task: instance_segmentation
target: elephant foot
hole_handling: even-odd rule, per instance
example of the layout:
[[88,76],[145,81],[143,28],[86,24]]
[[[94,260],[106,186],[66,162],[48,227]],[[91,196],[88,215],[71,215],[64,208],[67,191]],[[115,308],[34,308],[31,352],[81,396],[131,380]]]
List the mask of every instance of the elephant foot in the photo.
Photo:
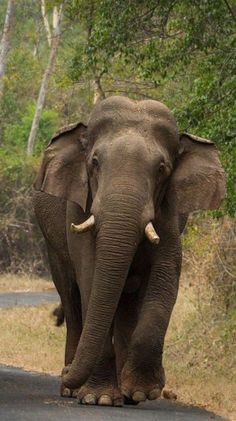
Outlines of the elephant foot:
[[114,406],[123,406],[123,398],[121,393],[118,387],[115,366],[114,361],[110,361],[106,362],[104,361],[99,368],[95,369],[94,373],[82,387],[80,388],[77,396],[79,404],[91,405]]
[[80,389],[70,389],[65,386],[66,385],[61,384],[60,389],[60,395],[61,397],[70,398],[76,398],[78,394],[79,390]]
[[79,404],[91,405],[114,406],[123,406],[123,398],[117,386],[111,385],[100,385],[90,384],[89,381],[81,387],[79,391],[77,396]]
[[147,367],[140,369],[140,367],[133,368],[130,364],[126,363],[122,371],[121,378],[121,387],[122,393],[126,399],[133,401],[137,403],[142,402],[146,400],[154,400],[159,398],[165,383],[165,377],[164,370],[162,367],[157,370],[155,369],[147,369]]
[[[62,383],[61,382],[60,391],[60,395],[61,397],[70,398],[76,398],[78,394],[79,389],[71,389],[67,387]],[[62,376],[68,372],[70,365],[69,365],[65,367],[64,367],[62,371],[61,376]]]

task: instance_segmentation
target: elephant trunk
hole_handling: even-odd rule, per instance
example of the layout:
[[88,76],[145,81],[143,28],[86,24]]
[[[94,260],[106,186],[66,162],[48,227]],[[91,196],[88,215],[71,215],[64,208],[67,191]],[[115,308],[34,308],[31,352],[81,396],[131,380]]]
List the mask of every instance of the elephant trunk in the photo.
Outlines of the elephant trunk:
[[77,349],[76,354],[68,373],[64,375],[63,381],[66,386],[72,388],[80,387],[87,379],[91,373],[102,351],[113,320],[132,260],[140,238],[142,205],[141,200],[137,199],[133,194],[128,195],[126,191],[125,195],[117,194],[113,194],[106,198],[107,205],[105,210],[102,215],[97,236],[95,270],[93,284],[84,327]]

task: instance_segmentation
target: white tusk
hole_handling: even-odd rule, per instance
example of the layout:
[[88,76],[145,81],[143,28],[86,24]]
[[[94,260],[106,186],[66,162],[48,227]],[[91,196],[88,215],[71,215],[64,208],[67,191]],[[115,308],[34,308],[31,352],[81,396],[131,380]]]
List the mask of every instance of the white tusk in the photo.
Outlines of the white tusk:
[[72,223],[71,226],[71,231],[74,232],[79,233],[83,233],[88,231],[92,229],[95,224],[95,218],[92,214],[86,221],[81,224],[77,225],[76,225]]
[[160,239],[160,238],[156,232],[154,228],[152,223],[150,222],[146,225],[145,230],[145,232],[146,236],[150,242],[156,245],[159,243]]

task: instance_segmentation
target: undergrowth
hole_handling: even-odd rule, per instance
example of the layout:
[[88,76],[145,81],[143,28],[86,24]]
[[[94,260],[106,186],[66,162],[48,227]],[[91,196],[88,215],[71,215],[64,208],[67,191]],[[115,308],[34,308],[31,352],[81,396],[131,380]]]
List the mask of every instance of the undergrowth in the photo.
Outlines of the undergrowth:
[[224,415],[229,416],[232,420],[236,418],[236,294],[235,230],[236,225],[234,220],[227,218],[216,220],[194,216],[190,222],[183,240],[184,246],[183,267],[181,279],[180,293],[173,314],[168,332],[165,353],[165,358],[167,370],[167,379],[170,387],[175,388],[179,400],[208,407]]

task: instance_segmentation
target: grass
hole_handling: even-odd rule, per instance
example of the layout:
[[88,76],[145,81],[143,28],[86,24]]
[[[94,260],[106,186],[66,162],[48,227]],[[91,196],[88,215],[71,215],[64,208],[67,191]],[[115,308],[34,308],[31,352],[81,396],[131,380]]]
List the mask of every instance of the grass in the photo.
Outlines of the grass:
[[[236,420],[236,342],[233,336],[233,330],[235,336],[236,318],[221,320],[212,320],[212,315],[209,306],[203,305],[199,312],[199,298],[194,291],[194,288],[186,288],[182,285],[178,299],[172,317],[166,339],[165,353],[164,355],[167,378],[167,388],[171,388],[177,395],[179,401],[207,408],[234,421]],[[231,330],[226,338],[227,329]],[[232,324],[232,329],[228,329],[231,322]]]
[[236,225],[234,221],[226,218],[222,221],[212,221],[208,219],[197,221],[189,226],[187,234],[184,238],[184,254],[180,293],[171,320],[166,340],[165,359],[168,386],[174,389],[178,396],[178,400],[205,407],[227,417],[233,421],[236,421],[236,309],[235,305],[236,291],[236,268],[235,253],[236,249],[235,236]]
[[1,363],[40,372],[46,372],[52,374],[60,374],[63,365],[64,351],[64,345],[65,327],[59,328],[54,325],[54,321],[51,313],[55,307],[55,303],[42,305],[35,307],[23,307],[4,309],[0,309],[0,328],[2,335],[0,349],[0,359]]
[[7,273],[0,275],[0,292],[23,292],[32,291],[32,292],[49,290],[54,288],[52,281],[35,276],[25,274],[19,274]]

